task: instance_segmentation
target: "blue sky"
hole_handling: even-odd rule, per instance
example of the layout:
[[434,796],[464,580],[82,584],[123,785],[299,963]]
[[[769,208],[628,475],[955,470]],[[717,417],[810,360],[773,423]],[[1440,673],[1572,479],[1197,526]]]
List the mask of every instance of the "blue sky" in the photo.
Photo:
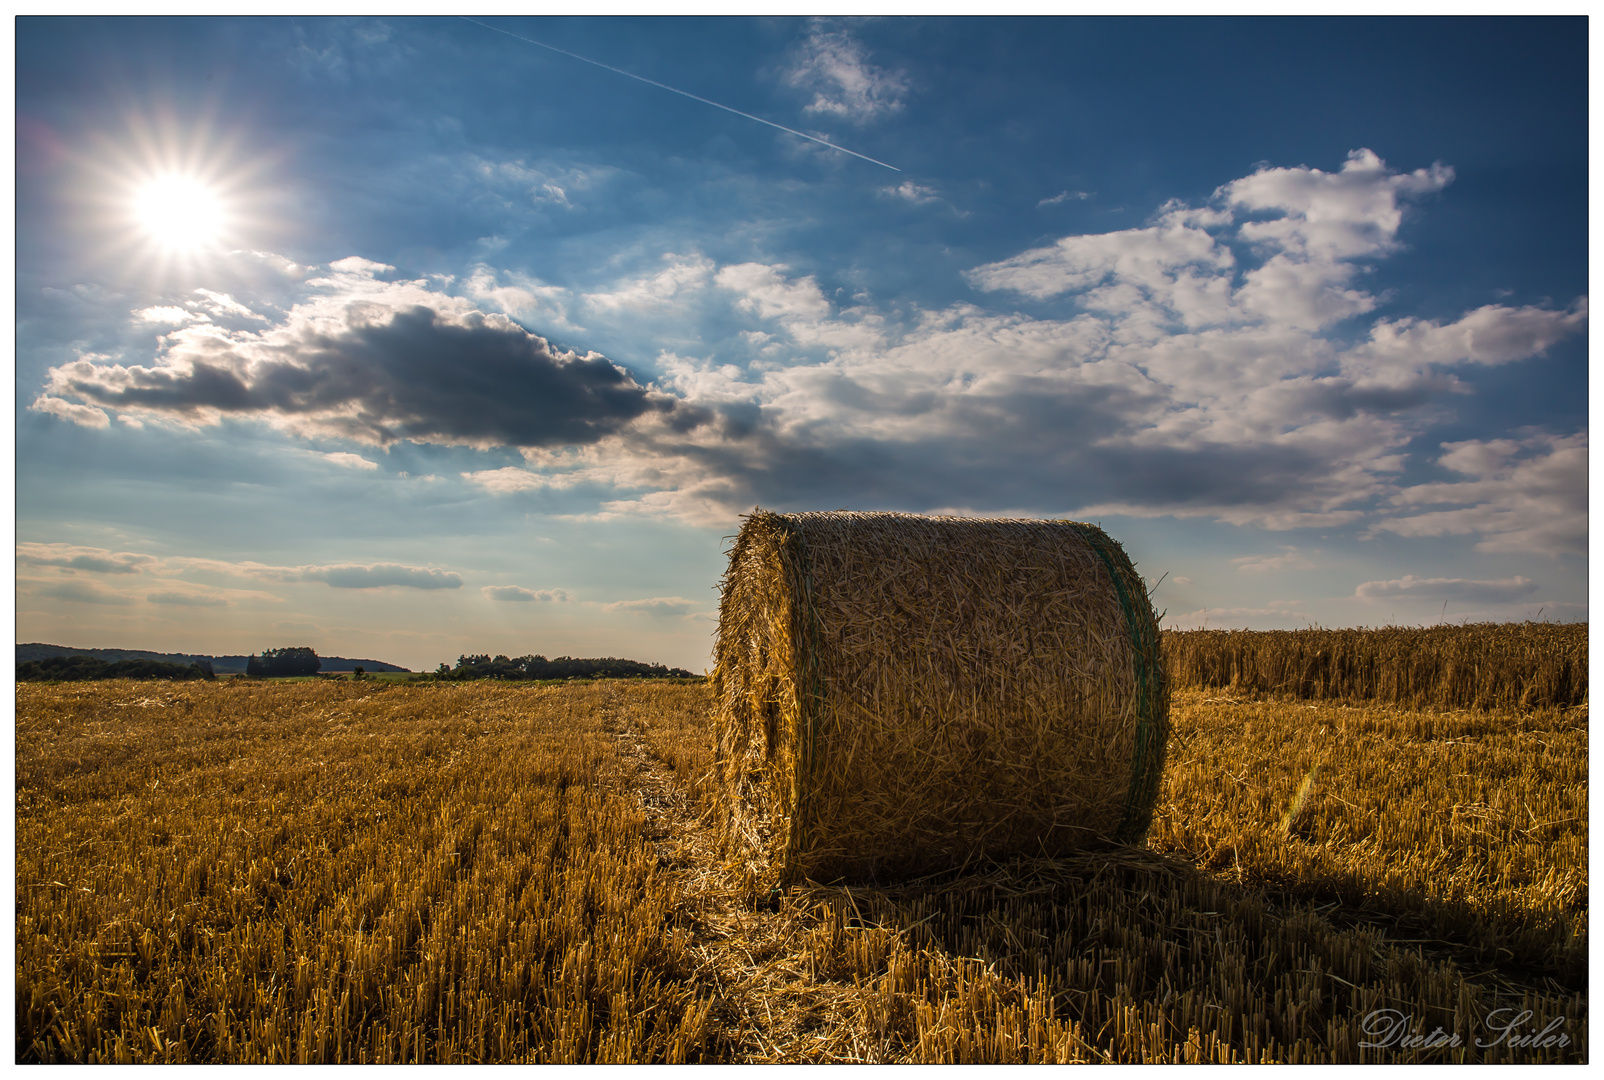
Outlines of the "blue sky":
[[611,655],[707,667],[726,540],[753,507],[1072,517],[1099,522],[1133,554],[1170,626],[1330,626],[1587,616],[1587,37],[1585,20],[637,19],[495,17],[488,28],[462,19],[21,19],[17,20],[17,640],[221,654],[297,645],[427,669],[466,652]]

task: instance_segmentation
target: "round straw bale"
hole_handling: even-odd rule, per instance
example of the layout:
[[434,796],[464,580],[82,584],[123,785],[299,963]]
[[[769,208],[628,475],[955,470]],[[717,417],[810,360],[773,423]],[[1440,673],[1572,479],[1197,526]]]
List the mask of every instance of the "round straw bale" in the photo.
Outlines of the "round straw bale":
[[778,514],[759,509],[744,519],[723,580],[714,672],[719,773],[730,825],[751,850],[753,872],[762,881],[884,879],[921,875],[1016,854],[1053,856],[1101,844],[1141,840],[1152,817],[1168,730],[1168,698],[1156,620],[1143,583],[1119,545],[1094,525],[1067,521],[965,518],[854,512]]

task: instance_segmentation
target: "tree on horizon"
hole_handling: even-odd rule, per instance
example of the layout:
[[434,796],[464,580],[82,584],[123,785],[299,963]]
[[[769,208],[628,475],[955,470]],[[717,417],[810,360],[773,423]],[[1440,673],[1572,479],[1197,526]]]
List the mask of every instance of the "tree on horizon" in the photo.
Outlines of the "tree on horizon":
[[281,677],[314,675],[321,667],[321,662],[314,650],[308,647],[285,648],[264,650],[260,655],[252,654],[247,661],[246,675],[254,677]]

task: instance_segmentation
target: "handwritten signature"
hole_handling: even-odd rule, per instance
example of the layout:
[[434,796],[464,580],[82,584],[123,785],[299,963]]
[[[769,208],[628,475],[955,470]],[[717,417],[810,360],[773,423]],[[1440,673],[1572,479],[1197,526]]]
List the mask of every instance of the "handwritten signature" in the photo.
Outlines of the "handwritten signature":
[[[1413,1016],[1395,1009],[1378,1009],[1367,1014],[1361,1027],[1368,1039],[1357,1044],[1362,1048],[1429,1049],[1464,1046],[1462,1037],[1457,1032],[1445,1032],[1440,1025],[1428,1034],[1415,1025]],[[1532,1011],[1501,1008],[1488,1013],[1485,1022],[1489,1034],[1496,1035],[1489,1041],[1477,1036],[1475,1046],[1485,1049],[1501,1045],[1523,1048],[1567,1047],[1571,1042],[1569,1035],[1561,1030],[1565,1022],[1563,1017],[1555,1017],[1539,1030],[1535,1028]]]

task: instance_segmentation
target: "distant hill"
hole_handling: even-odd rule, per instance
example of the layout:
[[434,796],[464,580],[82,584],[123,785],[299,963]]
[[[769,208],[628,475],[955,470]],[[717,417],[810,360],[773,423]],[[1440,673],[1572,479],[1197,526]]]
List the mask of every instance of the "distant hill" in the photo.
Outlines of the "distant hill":
[[[203,660],[209,661],[215,673],[219,675],[245,673],[248,660],[248,655],[221,655],[164,653],[141,650],[99,649],[83,649],[39,643],[29,643],[16,646],[16,663],[21,664],[54,657],[87,656],[113,663],[128,660],[146,660],[187,665]],[[360,665],[367,672],[409,672],[410,669],[374,660],[320,656],[320,672],[348,672]]]
[[410,672],[410,669],[374,660],[364,659],[352,659],[337,657],[320,657],[321,664],[320,673],[337,672],[350,672],[357,666],[361,666],[366,673],[387,672]]

